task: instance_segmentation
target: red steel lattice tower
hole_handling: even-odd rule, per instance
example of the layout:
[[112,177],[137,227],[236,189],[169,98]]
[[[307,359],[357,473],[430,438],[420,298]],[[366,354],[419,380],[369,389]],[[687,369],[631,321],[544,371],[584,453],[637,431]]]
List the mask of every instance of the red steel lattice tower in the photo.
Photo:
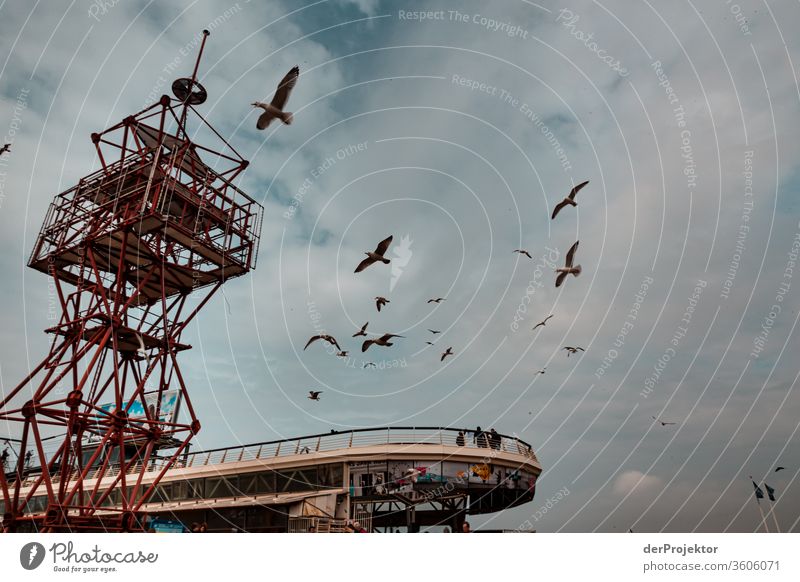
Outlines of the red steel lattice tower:
[[[91,135],[101,167],[52,201],[28,264],[51,277],[62,315],[57,325],[45,330],[54,337],[48,354],[23,381],[0,400],[0,423],[20,429],[19,459],[1,471],[3,531],[129,531],[143,528],[143,507],[165,472],[179,460],[200,427],[178,364],[178,353],[191,347],[181,342],[181,333],[226,280],[245,274],[255,267],[263,208],[233,184],[249,164],[194,109],[208,97],[197,79],[197,71],[208,34],[205,30],[192,77],[179,79],[171,85],[175,97],[163,96],[158,102],[102,132]],[[189,136],[189,121],[193,131],[216,142],[213,148],[198,144]],[[183,422],[178,422],[175,401],[181,404]],[[44,441],[50,439],[57,446],[46,452]],[[172,413],[164,413],[168,399]]]

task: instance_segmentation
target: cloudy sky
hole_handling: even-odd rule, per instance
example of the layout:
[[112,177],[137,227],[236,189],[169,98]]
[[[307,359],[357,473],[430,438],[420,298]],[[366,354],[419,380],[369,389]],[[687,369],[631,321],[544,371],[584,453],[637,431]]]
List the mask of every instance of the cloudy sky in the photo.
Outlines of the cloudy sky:
[[[256,272],[227,283],[187,333],[194,349],[179,356],[203,427],[195,446],[209,448],[360,426],[490,426],[532,443],[544,467],[533,504],[472,520],[475,526],[517,528],[564,488],[569,492],[533,524],[540,531],[755,531],[759,524],[749,474],[777,489],[780,528],[800,531],[798,350],[800,218],[797,127],[800,120],[800,41],[792,28],[800,7],[788,0],[653,3],[509,0],[502,2],[417,3],[370,0],[307,2],[74,2],[57,9],[45,2],[0,2],[0,137],[13,146],[0,160],[0,315],[0,384],[8,391],[45,355],[53,313],[47,278],[25,265],[50,200],[98,166],[89,137],[165,94],[174,78],[191,74],[200,29],[213,27],[199,75],[210,96],[200,110],[251,163],[240,185],[266,209]],[[279,79],[297,63],[302,72],[289,104],[295,123],[257,132],[251,101],[269,98]],[[367,320],[371,331],[407,335],[389,349],[372,348],[364,360],[350,335]],[[577,239],[583,273],[555,289],[553,269]],[[348,361],[333,357],[320,344],[301,350],[317,329],[333,333],[357,356]],[[392,266],[376,265],[355,277],[354,266],[390,233]],[[573,184],[591,182],[553,222],[548,215]],[[373,305],[376,294],[392,301],[379,315]],[[325,390],[319,404],[305,399],[308,389]],[[564,345],[579,345],[587,350],[567,358]],[[450,345],[456,354],[442,365],[438,355]],[[430,349],[428,328],[444,330]],[[533,324],[552,313],[548,326],[532,331]],[[437,306],[425,302],[436,295],[448,298]],[[532,259],[511,252],[527,248]]]

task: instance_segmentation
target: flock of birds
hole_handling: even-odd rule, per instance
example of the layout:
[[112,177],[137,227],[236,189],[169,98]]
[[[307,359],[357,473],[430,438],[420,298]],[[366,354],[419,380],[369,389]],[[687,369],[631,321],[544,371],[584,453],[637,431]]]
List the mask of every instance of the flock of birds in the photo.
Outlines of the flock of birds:
[[[391,260],[386,256],[394,236],[389,236],[378,243],[374,251],[365,251],[366,257],[355,267],[354,274],[360,273],[377,263],[390,264]],[[575,263],[575,256],[580,242],[576,241],[567,253],[564,266],[556,269],[555,287],[560,287],[568,275],[579,276],[582,270],[581,265]],[[363,340],[361,348],[363,354],[372,346],[391,347],[393,339],[406,337],[393,333],[385,333],[378,337]],[[337,339],[329,334],[318,334],[311,337],[305,345],[304,351],[316,341],[325,341],[335,348],[337,357],[346,357],[349,352],[342,349]],[[554,209],[551,219],[555,218],[562,209],[567,206],[577,206],[575,199],[576,194],[589,183],[585,181],[573,188],[570,192]],[[391,300],[381,296],[375,296],[376,309],[379,313]],[[564,346],[563,350],[567,350],[567,357],[585,349],[579,346]],[[367,337],[368,321],[351,337]],[[321,390],[309,390],[309,400],[320,401]],[[451,345],[440,356],[440,362],[444,362],[447,357],[455,354]],[[439,304],[448,299],[437,296],[427,300],[428,304]],[[553,315],[551,314],[533,327],[533,330],[546,325]],[[523,254],[532,260],[531,254],[525,249],[515,249],[515,253]],[[441,334],[441,330],[427,329],[433,335]],[[363,365],[364,368],[375,366],[374,362],[368,362]],[[536,373],[544,375],[546,367]],[[426,341],[426,345],[433,346],[434,342]]]
[[[366,258],[361,261],[354,270],[354,274],[359,273],[376,263],[390,264],[391,260],[385,257],[393,239],[392,235],[379,242],[374,251],[365,251]],[[365,339],[361,344],[361,353],[367,352],[371,346],[391,347],[395,342],[390,341],[396,338],[406,338],[402,335],[391,333],[383,333],[382,335],[369,339]],[[337,357],[346,357],[350,351],[342,350],[337,338],[329,334],[318,334],[311,337],[304,347],[304,351],[315,342],[319,340],[326,342],[335,348]],[[378,313],[391,301],[383,296],[376,296],[375,302]],[[352,335],[353,338],[360,337],[368,337],[367,330],[369,321]],[[319,402],[322,391],[310,389],[308,398]],[[440,356],[441,363],[449,356],[454,355],[452,346],[446,349]],[[447,299],[439,296],[427,299],[427,304],[439,304]],[[363,364],[363,368],[376,367],[375,362],[367,362]],[[428,329],[431,334],[436,335],[440,334],[442,330]],[[433,346],[434,342],[426,341],[427,345]]]
[[[284,110],[289,97],[299,78],[299,66],[294,66],[281,80],[270,103],[255,101],[252,105],[265,111],[257,118],[256,129],[265,130],[275,118],[288,125],[293,122],[293,114]],[[394,237],[390,236],[378,243],[374,251],[365,251],[366,257],[355,267],[354,274],[362,272],[376,263],[388,265],[391,261],[386,255]],[[569,275],[576,277],[582,273],[581,264],[575,264],[575,258],[580,242],[576,241],[566,254],[564,266],[556,268],[555,287],[560,288]],[[562,210],[568,206],[577,207],[576,195],[590,182],[586,180],[574,186],[567,195],[552,209],[551,220],[555,219]],[[395,338],[404,339],[404,336],[392,333],[384,333],[380,336],[364,340],[361,346],[361,352],[366,353],[371,346],[391,347]],[[304,350],[318,340],[326,342],[335,348],[337,357],[348,357],[349,351],[343,350],[335,337],[329,334],[319,334],[311,337],[305,345]],[[391,301],[383,296],[375,296],[376,309],[380,313]],[[586,350],[579,346],[563,346],[567,357]],[[367,337],[368,321],[351,337]],[[444,362],[447,357],[455,354],[451,345],[440,356],[440,362]],[[319,401],[322,390],[309,390],[309,399]],[[544,326],[555,316],[551,314],[534,326],[533,330]],[[514,252],[532,259],[530,252],[524,249],[515,249]],[[435,297],[427,300],[428,304],[446,301],[445,297]],[[664,426],[677,424],[652,417],[657,422]],[[374,362],[365,362],[363,368],[377,367]],[[546,367],[536,371],[535,375],[546,374]],[[427,329],[431,334],[436,335],[442,331]],[[8,144],[0,150],[0,154],[10,149]],[[433,346],[434,342],[426,341],[426,345]]]
[[[288,125],[293,122],[293,114],[284,110],[289,97],[299,78],[299,66],[294,66],[281,80],[271,101],[267,103],[257,101],[252,103],[253,107],[265,110],[257,119],[256,127],[260,130],[266,129],[275,118]],[[390,236],[379,242],[374,251],[365,251],[366,257],[356,266],[354,273],[359,273],[377,263],[389,264],[391,260],[385,256],[394,237]],[[555,287],[560,287],[568,275],[579,276],[582,270],[581,265],[574,263],[579,243],[576,241],[567,253],[564,266],[556,269]],[[364,340],[361,347],[362,354],[367,352],[371,346],[390,347],[395,343],[390,340],[405,337],[398,334],[385,333],[377,337]],[[576,194],[590,182],[587,180],[572,188],[568,195],[554,207],[551,219],[555,219],[562,209],[568,206],[578,206],[575,200]],[[318,334],[311,337],[305,345],[304,350],[317,341],[326,342],[335,348],[337,357],[348,357],[349,351],[343,350],[335,337],[329,334]],[[383,296],[375,296],[376,309],[380,313],[391,301]],[[351,337],[367,337],[368,321]],[[568,357],[584,349],[576,346],[564,346]],[[319,401],[322,390],[310,390],[308,398],[314,401]],[[440,362],[444,362],[447,357],[455,354],[451,345],[440,356]],[[435,297],[428,300],[428,304],[446,301],[445,297]],[[531,254],[525,249],[515,249],[515,253],[523,254],[532,260]],[[533,329],[545,326],[552,314],[536,325]],[[363,368],[376,367],[375,362],[365,362]],[[430,334],[438,335],[441,331],[429,329]],[[544,374],[546,369],[541,369],[536,374]],[[426,341],[426,345],[433,346],[434,342]]]

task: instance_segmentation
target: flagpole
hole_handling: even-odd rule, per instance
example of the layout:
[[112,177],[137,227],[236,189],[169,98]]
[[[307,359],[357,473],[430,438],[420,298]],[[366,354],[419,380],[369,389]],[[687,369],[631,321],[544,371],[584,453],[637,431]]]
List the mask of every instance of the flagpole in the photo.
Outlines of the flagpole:
[[776,499],[775,494],[775,490],[772,488],[765,482],[764,485],[767,491],[769,500],[771,501],[770,508],[768,514],[771,513],[772,515],[776,533],[780,533],[780,529],[778,524],[776,515],[775,510]]
[[763,526],[766,533],[770,533],[768,527],[767,528],[767,523],[763,510],[760,505],[760,502],[757,497],[757,503]]
[[762,509],[760,505],[760,499],[765,497],[764,496],[763,492],[751,475],[749,477],[753,485],[755,491],[755,495],[758,507],[765,533],[769,533],[767,522]]
[[771,504],[770,513],[772,514],[774,525],[775,523],[775,529],[777,533],[780,533],[780,529],[777,520],[774,508],[776,502],[772,502]]

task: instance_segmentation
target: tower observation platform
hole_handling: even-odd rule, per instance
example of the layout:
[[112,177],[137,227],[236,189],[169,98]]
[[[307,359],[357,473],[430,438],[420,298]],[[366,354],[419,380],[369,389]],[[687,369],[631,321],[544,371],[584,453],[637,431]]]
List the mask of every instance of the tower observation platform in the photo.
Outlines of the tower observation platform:
[[[83,486],[104,488],[117,482],[120,470],[141,475],[144,488],[166,469],[140,508],[154,528],[168,523],[170,529],[189,530],[190,524],[205,522],[209,531],[226,532],[343,532],[348,521],[358,521],[367,531],[386,532],[396,530],[415,532],[425,527],[446,526],[457,532],[469,515],[492,513],[532,501],[541,466],[531,446],[516,437],[504,435],[485,438],[466,430],[432,427],[387,427],[342,431],[184,454],[174,462],[154,456],[144,465],[115,465],[101,472],[99,466],[87,475]],[[118,511],[122,494],[118,485],[96,510],[101,515]],[[47,510],[47,496],[32,496],[27,509],[34,515]],[[23,495],[39,480],[39,471],[32,469],[19,483]]]
[[[178,354],[192,347],[181,341],[182,332],[224,283],[255,268],[263,208],[235,185],[249,164],[196,110],[208,97],[196,75],[208,34],[206,30],[192,77],[177,79],[172,86],[173,96],[163,95],[159,101],[102,132],[91,134],[98,168],[55,197],[40,229],[28,265],[50,277],[60,312],[58,323],[45,331],[53,336],[49,352],[19,384],[0,396],[0,422],[19,443],[19,454],[10,476],[0,471],[1,531],[129,531],[141,529],[144,501],[150,497],[160,478],[185,451],[201,426],[179,367]],[[32,466],[40,469],[35,481],[21,488]],[[143,475],[154,459],[159,459],[160,472]],[[97,513],[117,495],[114,510]],[[54,439],[58,448],[45,452],[45,442]],[[44,503],[43,510],[32,511],[31,506]],[[185,411],[179,423],[178,408]]]

